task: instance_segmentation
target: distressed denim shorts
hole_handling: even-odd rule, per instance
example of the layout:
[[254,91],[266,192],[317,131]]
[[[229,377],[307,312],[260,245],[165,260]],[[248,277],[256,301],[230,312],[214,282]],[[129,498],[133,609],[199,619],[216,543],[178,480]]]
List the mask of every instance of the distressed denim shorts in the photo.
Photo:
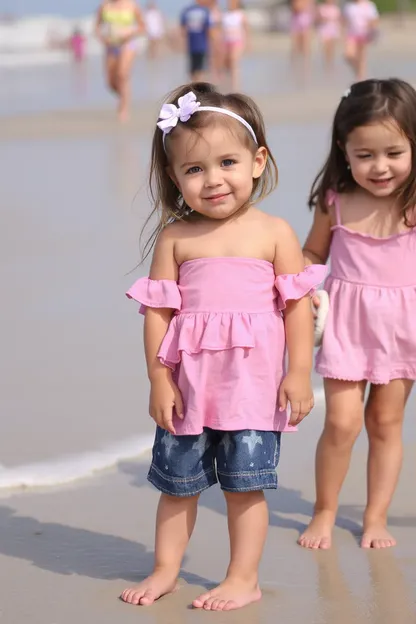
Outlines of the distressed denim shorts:
[[222,490],[230,492],[245,492],[277,488],[277,479],[276,468],[279,463],[281,432],[248,430],[234,431],[221,431],[205,428],[202,434],[175,436],[158,427],[156,433],[152,455],[152,461],[148,476],[148,480],[163,493],[175,496],[193,496],[219,482]]

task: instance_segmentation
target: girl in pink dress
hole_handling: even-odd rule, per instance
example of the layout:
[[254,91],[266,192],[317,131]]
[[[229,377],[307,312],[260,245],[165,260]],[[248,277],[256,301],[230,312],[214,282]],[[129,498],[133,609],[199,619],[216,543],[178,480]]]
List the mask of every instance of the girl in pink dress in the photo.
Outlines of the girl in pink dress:
[[379,20],[379,14],[376,4],[370,0],[350,0],[344,6],[343,13],[346,33],[345,54],[345,59],[353,69],[356,81],[365,79],[367,68],[367,52],[368,44],[375,39]]
[[[214,610],[233,610],[260,599],[258,568],[268,527],[268,512],[263,490],[276,487],[276,467],[279,460],[281,432],[292,431],[314,406],[310,378],[312,354],[313,326],[309,294],[327,273],[323,266],[305,268],[301,248],[290,226],[283,220],[260,211],[253,203],[273,191],[277,181],[277,168],[266,142],[262,115],[252,100],[242,95],[222,95],[207,83],[194,83],[176,90],[161,110],[153,142],[150,186],[159,223],[149,246],[155,242],[150,277],[138,280],[127,295],[140,303],[145,314],[144,342],[150,383],[150,415],[158,423],[148,480],[162,492],[157,515],[155,565],[153,573],[140,585],[124,590],[122,600],[137,605],[148,605],[175,588],[182,560],[194,527],[199,493],[219,482],[226,498],[232,556],[224,583],[194,600],[193,607]],[[287,344],[288,368],[284,365]]]
[[316,465],[317,498],[312,522],[299,541],[301,545],[310,548],[329,548],[338,505],[338,495],[347,472],[354,443],[365,423],[369,441],[367,472],[368,491],[361,544],[364,548],[386,548],[396,544],[387,527],[387,513],[398,481],[402,459],[402,429],[405,406],[416,376],[416,177],[415,173],[416,115],[416,93],[410,85],[398,79],[386,80],[368,80],[354,84],[342,99],[335,115],[330,153],[312,188],[310,206],[315,208],[314,222],[304,247],[305,263],[331,261],[331,271],[326,283],[330,304],[321,347],[317,355],[317,372],[323,376],[327,403],[325,426],[317,448]]
[[341,32],[341,11],[336,0],[326,0],[317,6],[317,22],[319,35],[322,43],[325,65],[327,70],[333,70],[335,49],[336,45],[340,38]]
[[301,77],[304,79],[308,77],[310,66],[312,32],[315,20],[315,11],[314,0],[290,0],[291,19],[290,21],[291,43],[291,60],[294,65],[296,70],[300,69]]

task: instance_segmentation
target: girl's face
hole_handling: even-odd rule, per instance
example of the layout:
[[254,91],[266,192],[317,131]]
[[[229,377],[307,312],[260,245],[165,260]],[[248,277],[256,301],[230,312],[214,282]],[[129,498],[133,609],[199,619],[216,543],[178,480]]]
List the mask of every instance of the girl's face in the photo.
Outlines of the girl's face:
[[[232,130],[221,122],[201,130],[197,133],[182,127],[175,131],[175,136],[172,140],[171,149],[174,156],[169,172],[172,179],[180,191],[187,205],[193,210],[209,218],[216,219],[225,219],[235,214],[249,202],[253,188],[253,178],[259,178],[263,173],[267,159],[267,152],[265,148],[259,148],[255,153],[246,147],[240,136],[244,129]],[[240,123],[232,121],[233,126]]]
[[409,141],[392,119],[356,128],[349,134],[345,147],[346,159],[350,166],[352,175],[357,184],[372,194],[377,197],[387,197],[396,191],[407,179],[411,172],[412,166],[412,149]]

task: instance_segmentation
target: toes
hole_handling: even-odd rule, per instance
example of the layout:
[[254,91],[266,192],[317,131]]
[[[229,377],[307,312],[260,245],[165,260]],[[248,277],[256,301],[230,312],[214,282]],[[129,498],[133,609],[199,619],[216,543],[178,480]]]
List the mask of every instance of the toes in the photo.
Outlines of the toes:
[[193,601],[192,605],[196,608],[205,608],[205,603],[209,600],[210,596],[210,592],[208,592],[198,597]]
[[230,600],[226,602],[223,608],[224,612],[225,611],[233,610],[238,608],[237,604],[234,601]]
[[155,601],[155,596],[153,591],[149,589],[141,596],[138,593],[137,596],[138,602],[134,604],[139,604],[144,606],[148,606],[154,603]]

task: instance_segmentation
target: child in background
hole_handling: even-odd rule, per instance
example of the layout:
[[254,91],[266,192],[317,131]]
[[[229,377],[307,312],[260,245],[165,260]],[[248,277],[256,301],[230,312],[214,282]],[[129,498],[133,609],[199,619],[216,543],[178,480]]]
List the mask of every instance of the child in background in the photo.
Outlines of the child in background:
[[379,15],[376,4],[370,0],[350,0],[345,4],[343,12],[346,31],[345,58],[352,68],[357,81],[365,79],[367,68],[367,52],[368,44],[372,42],[376,36],[379,19]]
[[341,11],[337,3],[337,0],[325,0],[317,6],[317,20],[318,30],[322,45],[326,70],[330,71],[333,69],[336,44],[339,40],[341,35]]
[[[266,142],[263,118],[253,100],[240,94],[222,95],[211,85],[203,83],[178,88],[162,108],[153,140],[151,178],[155,212],[161,219],[147,250],[155,243],[150,278],[141,278],[127,294],[140,303],[145,314],[144,342],[151,388],[150,413],[157,425],[149,479],[161,492],[156,522],[155,563],[153,573],[139,585],[125,590],[121,599],[134,605],[148,605],[175,589],[182,560],[195,524],[199,494],[219,481],[227,503],[231,558],[224,582],[193,600],[193,607],[216,611],[236,609],[262,598],[258,582],[258,569],[268,528],[268,510],[263,490],[277,487],[276,469],[279,459],[282,431],[292,431],[313,407],[311,377],[313,330],[310,294],[327,272],[324,266],[305,267],[301,249],[294,232],[284,220],[265,214],[254,205],[276,187],[277,168]],[[288,352],[288,370],[284,369],[286,344]]]
[[[399,477],[402,460],[402,429],[405,407],[416,376],[416,167],[416,92],[409,84],[397,79],[385,80],[369,80],[357,83],[342,98],[335,115],[330,153],[312,188],[310,206],[315,209],[314,222],[304,247],[306,264],[331,260],[331,272],[326,283],[330,304],[322,344],[317,356],[317,372],[323,376],[326,396],[326,419],[316,456],[316,482],[317,496],[313,518],[307,530],[299,539],[300,545],[309,548],[329,548],[338,505],[338,496],[348,470],[352,449],[364,423],[368,434],[369,446],[367,469],[367,500],[361,544],[363,548],[387,548],[395,545],[395,540],[387,528],[387,514]],[[369,388],[367,401],[364,393]]]

